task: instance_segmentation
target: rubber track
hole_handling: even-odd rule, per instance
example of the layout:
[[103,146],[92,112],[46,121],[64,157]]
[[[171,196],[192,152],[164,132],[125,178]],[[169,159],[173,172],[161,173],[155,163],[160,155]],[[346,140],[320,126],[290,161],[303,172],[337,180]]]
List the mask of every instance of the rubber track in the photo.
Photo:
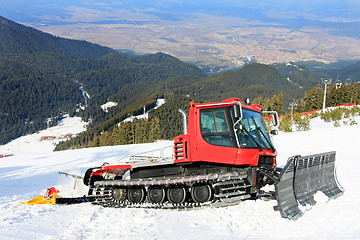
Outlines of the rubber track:
[[[221,207],[234,205],[243,200],[251,198],[249,190],[253,185],[246,183],[247,175],[239,175],[236,173],[230,173],[228,174],[214,174],[189,177],[161,179],[155,179],[117,180],[113,180],[97,181],[92,187],[93,197],[96,199],[94,203],[106,207],[125,208],[129,207],[134,208],[147,208],[184,210],[205,207]],[[114,199],[112,195],[112,188],[128,188],[132,186],[141,186],[146,188],[150,186],[162,186],[167,188],[172,185],[185,185],[188,191],[193,184],[199,183],[209,183],[213,192],[212,200],[202,203],[195,203],[187,193],[188,196],[185,202],[181,204],[173,204],[167,201],[160,204],[148,202],[147,197],[144,202],[135,204],[130,203],[127,199],[119,201]]]

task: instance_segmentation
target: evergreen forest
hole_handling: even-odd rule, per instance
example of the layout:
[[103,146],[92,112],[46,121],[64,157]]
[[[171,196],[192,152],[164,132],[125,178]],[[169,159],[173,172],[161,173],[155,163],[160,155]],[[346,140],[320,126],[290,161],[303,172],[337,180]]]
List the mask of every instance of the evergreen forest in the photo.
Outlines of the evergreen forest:
[[[139,56],[132,56],[119,53],[111,49],[87,42],[59,38],[16,23],[0,17],[0,132],[0,144],[4,144],[20,136],[40,130],[53,125],[66,114],[80,116],[86,121],[91,122],[90,128],[117,115],[122,111],[133,107],[140,101],[147,101],[156,91],[158,84],[166,79],[175,77],[197,79],[205,76],[201,70],[192,65],[184,63],[173,57],[162,53]],[[99,107],[109,101],[113,101],[119,104],[115,107],[110,109],[107,114]]]

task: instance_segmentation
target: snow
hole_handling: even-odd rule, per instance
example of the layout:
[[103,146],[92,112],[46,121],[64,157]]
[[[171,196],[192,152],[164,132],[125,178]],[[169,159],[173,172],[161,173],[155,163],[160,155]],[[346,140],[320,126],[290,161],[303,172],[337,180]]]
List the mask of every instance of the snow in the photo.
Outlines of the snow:
[[[67,116],[62,120],[58,122],[57,126],[52,127],[45,130],[42,130],[34,134],[30,134],[16,139],[0,147],[0,154],[8,154],[19,155],[24,154],[39,153],[52,152],[58,142],[66,140],[66,138],[70,136],[74,136],[79,133],[86,130],[87,122],[82,121],[80,117],[74,117],[72,118]],[[51,140],[41,140],[42,137],[48,137],[53,135],[55,138]]]
[[[174,144],[170,140],[147,144],[116,146],[53,152],[28,153],[0,159],[0,239],[180,239],[306,239],[360,239],[360,189],[357,183],[360,166],[360,158],[358,154],[360,129],[360,117],[354,118],[359,125],[336,127],[317,118],[311,121],[311,131],[287,133],[281,132],[274,138],[278,152],[278,165],[284,165],[288,157],[299,154],[304,155],[337,150],[337,173],[339,182],[345,190],[344,195],[334,200],[327,201],[326,197],[319,193],[314,198],[319,202],[296,221],[285,220],[273,208],[276,204],[276,200],[249,200],[234,206],[218,208],[205,208],[193,210],[174,210],[127,208],[106,208],[88,203],[73,205],[21,205],[20,201],[26,201],[38,195],[43,195],[48,187],[57,186],[62,194],[66,187],[71,189],[73,183],[64,185],[64,176],[57,175],[59,171],[83,174],[87,168],[98,166],[104,162],[117,163],[122,157]],[[28,144],[36,148],[37,140]]]
[[290,77],[287,77],[287,82],[288,80],[291,84],[292,83],[297,86],[301,89],[303,88],[303,87],[296,83],[294,83],[291,79],[290,81]]
[[86,106],[87,104],[87,100],[91,98],[89,94],[85,91],[82,85],[78,88],[81,90],[81,91],[85,101]]
[[[146,111],[142,114],[135,116],[131,116],[125,119],[123,122],[131,122],[135,120],[135,119],[139,119],[139,120],[143,119],[147,119],[148,118],[148,114],[151,109],[147,111]],[[165,103],[165,99],[157,99],[157,101],[155,107],[152,109],[156,109]]]
[[118,103],[114,102],[108,102],[100,106],[103,111],[107,113],[109,108],[113,107],[118,105]]

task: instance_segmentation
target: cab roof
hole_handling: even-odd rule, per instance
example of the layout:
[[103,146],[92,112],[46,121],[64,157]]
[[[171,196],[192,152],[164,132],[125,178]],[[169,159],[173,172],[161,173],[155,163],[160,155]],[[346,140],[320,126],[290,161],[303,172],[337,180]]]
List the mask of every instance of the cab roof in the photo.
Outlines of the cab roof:
[[219,106],[231,106],[235,104],[241,104],[241,107],[244,108],[250,109],[261,112],[261,105],[259,104],[245,105],[242,104],[242,100],[238,98],[229,98],[220,102],[202,103],[195,103],[191,101],[190,103],[190,107],[203,108],[209,108]]

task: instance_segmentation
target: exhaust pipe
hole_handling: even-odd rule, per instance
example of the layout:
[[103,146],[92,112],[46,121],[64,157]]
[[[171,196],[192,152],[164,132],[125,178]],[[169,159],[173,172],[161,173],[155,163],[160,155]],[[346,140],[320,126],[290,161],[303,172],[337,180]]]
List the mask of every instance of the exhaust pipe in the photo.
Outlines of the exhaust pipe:
[[179,109],[179,111],[183,116],[183,134],[187,134],[187,116],[185,111],[181,109]]

